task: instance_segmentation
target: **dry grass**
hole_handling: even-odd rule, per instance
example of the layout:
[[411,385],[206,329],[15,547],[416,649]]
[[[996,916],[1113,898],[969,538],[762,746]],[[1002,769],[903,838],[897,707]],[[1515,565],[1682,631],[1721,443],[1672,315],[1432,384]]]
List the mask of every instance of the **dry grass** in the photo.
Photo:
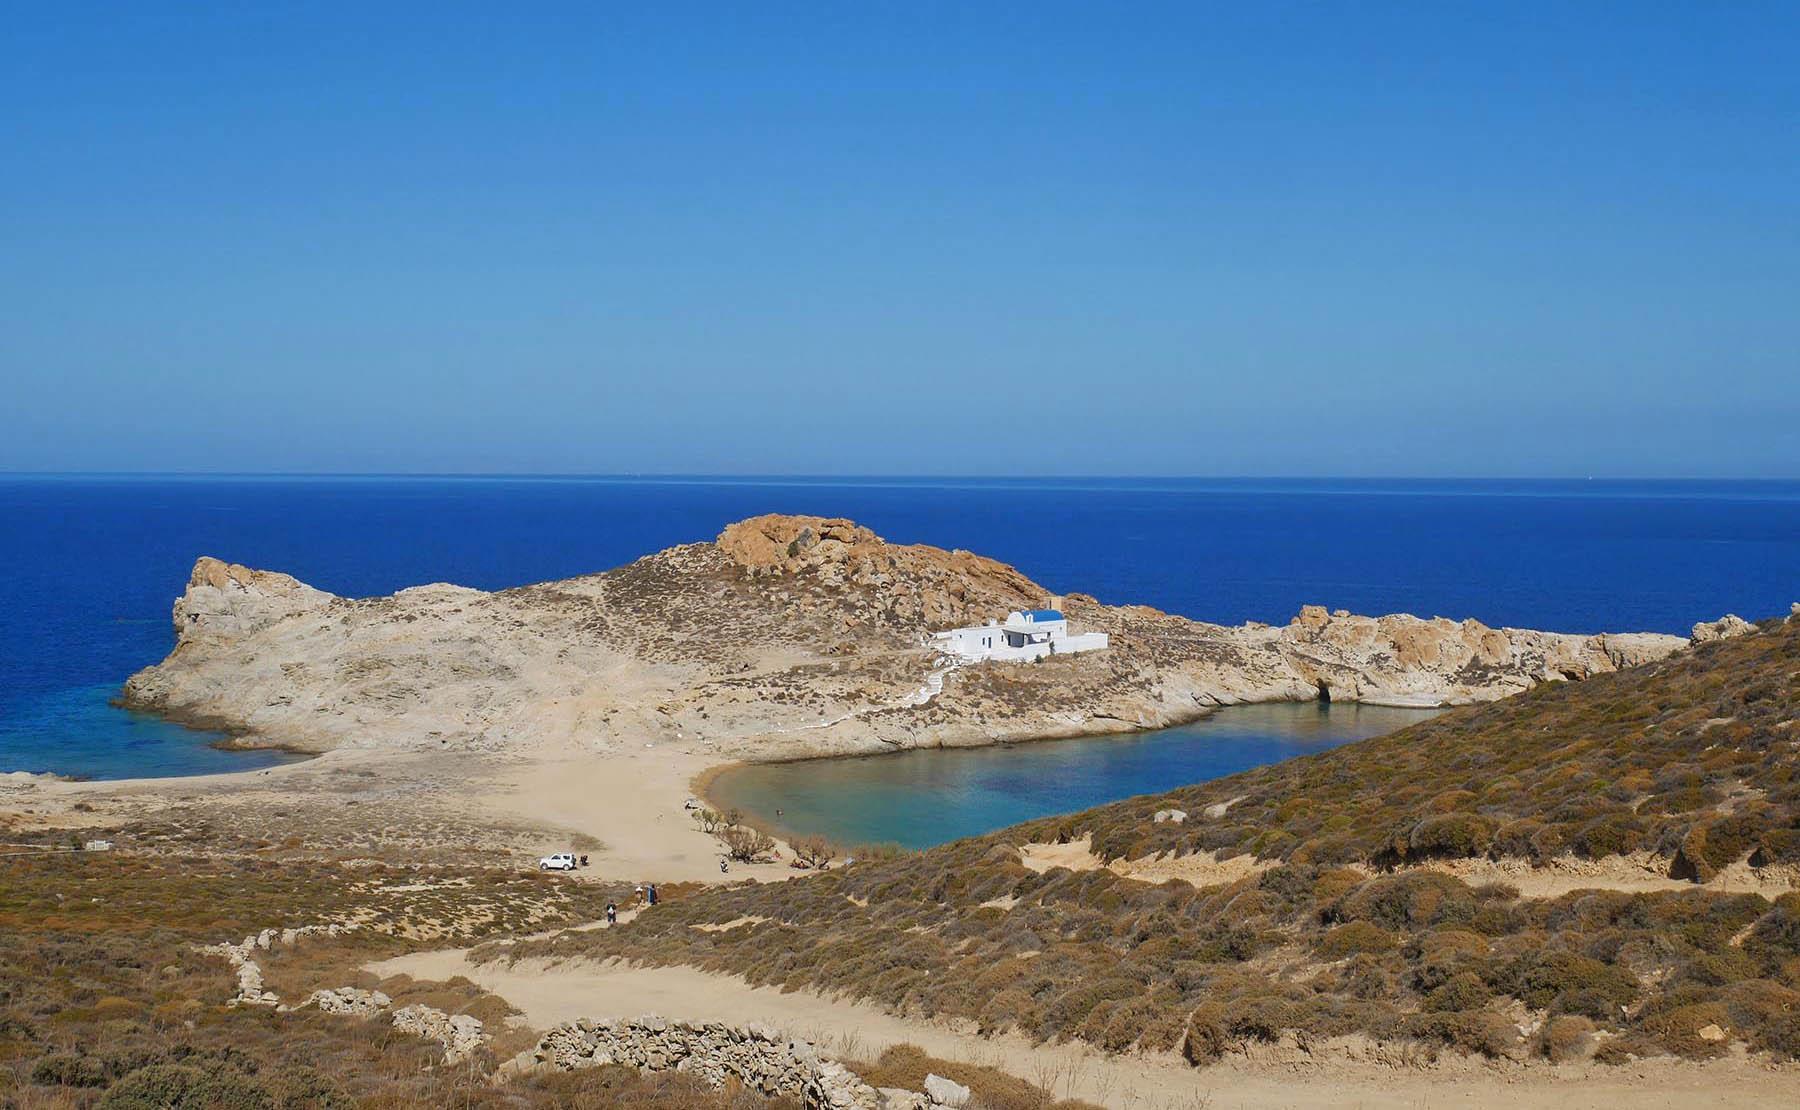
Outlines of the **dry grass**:
[[[426,984],[398,978],[376,983],[355,968],[368,958],[426,944],[407,937],[403,921],[439,921],[445,936],[468,943],[514,926],[564,923],[596,915],[608,897],[607,889],[497,872],[332,867],[121,854],[0,859],[0,1107],[39,1108],[414,1106],[521,1107],[558,1106],[741,1107],[766,1105],[743,1094],[706,1092],[682,1077],[645,1077],[619,1068],[577,1077],[541,1077],[493,1086],[488,1075],[497,1061],[528,1046],[536,1037],[509,1024],[510,1007],[464,980]],[[237,986],[226,963],[195,948],[265,928],[349,920],[366,923],[358,932],[259,954],[271,985],[296,1002],[318,987],[378,985],[400,1004],[418,1002],[482,1018],[498,1040],[471,1064],[445,1069],[440,1046],[396,1033],[386,1021],[225,1005]]]
[[889,1047],[873,1062],[849,1062],[848,1066],[873,1086],[922,1091],[928,1074],[937,1074],[970,1088],[973,1106],[978,1110],[1100,1110],[1092,1104],[1075,1100],[1060,1100],[1044,1087],[985,1066],[949,1061],[933,1057],[917,1046],[902,1044]]

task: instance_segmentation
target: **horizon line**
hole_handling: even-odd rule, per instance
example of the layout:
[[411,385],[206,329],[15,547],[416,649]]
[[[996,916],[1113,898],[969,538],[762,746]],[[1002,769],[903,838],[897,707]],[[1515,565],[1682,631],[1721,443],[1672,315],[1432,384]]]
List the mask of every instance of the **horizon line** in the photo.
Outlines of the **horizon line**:
[[784,482],[933,481],[1028,482],[1050,481],[1131,482],[1141,481],[1294,482],[1410,482],[1621,483],[1625,482],[1790,484],[1800,481],[1800,476],[1541,475],[1457,474],[1443,475],[1393,474],[1356,475],[1302,474],[1142,473],[1120,474],[1069,473],[991,474],[939,472],[745,472],[741,473],[661,471],[444,471],[125,470],[0,470],[0,479],[66,478],[293,479],[514,480],[549,480],[714,482],[780,481]]

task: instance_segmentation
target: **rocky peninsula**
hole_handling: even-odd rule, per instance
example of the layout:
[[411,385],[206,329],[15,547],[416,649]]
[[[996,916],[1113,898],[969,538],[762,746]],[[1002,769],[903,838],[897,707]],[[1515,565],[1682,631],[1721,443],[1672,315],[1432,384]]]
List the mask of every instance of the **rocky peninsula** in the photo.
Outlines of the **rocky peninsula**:
[[[848,520],[771,514],[731,524],[714,541],[677,546],[603,573],[493,592],[437,583],[361,600],[334,596],[283,574],[201,558],[174,609],[177,646],[165,660],[130,677],[124,702],[186,722],[228,729],[243,743],[319,751],[347,749],[519,752],[578,749],[598,753],[673,747],[717,761],[775,759],[1123,732],[1182,723],[1227,704],[1322,699],[1412,707],[1492,701],[1545,681],[1574,680],[1666,657],[1689,641],[1648,633],[1562,634],[1400,614],[1370,618],[1308,605],[1287,625],[1221,626],[1138,606],[1109,606],[1081,593],[1056,597],[1015,568],[967,551],[891,543]],[[1029,664],[954,664],[930,648],[930,633],[1053,601],[1076,627],[1110,634],[1109,650]]]

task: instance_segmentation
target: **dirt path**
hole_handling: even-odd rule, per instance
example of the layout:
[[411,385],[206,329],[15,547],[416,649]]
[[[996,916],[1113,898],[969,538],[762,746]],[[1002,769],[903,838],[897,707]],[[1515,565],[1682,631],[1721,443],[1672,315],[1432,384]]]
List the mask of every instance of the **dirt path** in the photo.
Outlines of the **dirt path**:
[[1427,863],[1423,867],[1453,875],[1472,886],[1494,881],[1509,884],[1527,898],[1554,898],[1579,890],[1600,889],[1633,893],[1704,890],[1721,894],[1759,894],[1771,900],[1800,887],[1794,868],[1777,866],[1753,869],[1742,861],[1724,869],[1712,880],[1704,884],[1668,877],[1668,860],[1643,853],[1628,857],[1609,857],[1601,860],[1555,859],[1538,868],[1524,861],[1472,859]]
[[[1772,900],[1800,887],[1800,875],[1791,867],[1752,868],[1741,862],[1723,870],[1706,885],[1668,877],[1668,860],[1642,853],[1629,857],[1611,857],[1601,860],[1555,859],[1540,867],[1523,860],[1463,859],[1422,863],[1417,868],[1451,875],[1471,885],[1499,882],[1514,886],[1523,898],[1555,898],[1580,890],[1604,890],[1637,893],[1702,890],[1724,894],[1755,893]],[[1092,852],[1089,836],[1064,843],[1033,843],[1020,846],[1021,864],[1040,873],[1059,867],[1075,871],[1108,869],[1123,877],[1153,883],[1179,878],[1198,887],[1234,882],[1275,866],[1245,854],[1220,861],[1212,852],[1105,862]]]
[[1713,1110],[1800,1106],[1800,1068],[1769,1069],[1735,1058],[1702,1065],[1659,1059],[1624,1068],[1497,1065],[1458,1059],[1428,1072],[1359,1061],[1240,1060],[1197,1071],[1170,1057],[1110,1057],[1080,1045],[1035,1045],[1016,1037],[992,1039],[934,1024],[904,1020],[862,1003],[750,985],[741,979],[683,967],[649,968],[585,961],[470,964],[461,949],[412,954],[369,966],[376,975],[404,974],[437,981],[462,974],[521,1009],[538,1029],[584,1016],[603,1020],[655,1013],[671,1018],[769,1024],[814,1041],[829,1055],[869,1059],[891,1044],[912,1043],[939,1057],[994,1066],[1068,1095],[1127,1110],[1194,1110],[1199,1107],[1278,1110],[1282,1108],[1391,1107],[1551,1110],[1666,1110],[1703,1105]]
[[1102,861],[1091,849],[1091,837],[1085,836],[1065,843],[1033,843],[1020,846],[1021,864],[1040,873],[1059,867],[1075,871],[1107,869],[1122,877],[1155,884],[1177,878],[1198,887],[1230,883],[1274,867],[1272,861],[1260,861],[1247,854],[1220,860],[1213,851],[1166,857],[1153,856],[1134,860]]

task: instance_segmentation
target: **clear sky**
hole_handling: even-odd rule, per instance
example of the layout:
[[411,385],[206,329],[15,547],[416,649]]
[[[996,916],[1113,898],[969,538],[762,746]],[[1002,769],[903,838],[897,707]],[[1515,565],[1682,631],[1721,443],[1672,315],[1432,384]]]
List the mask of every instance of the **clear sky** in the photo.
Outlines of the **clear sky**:
[[1285,4],[454,4],[6,6],[0,35],[0,470],[1800,477],[1800,6],[1792,3]]

